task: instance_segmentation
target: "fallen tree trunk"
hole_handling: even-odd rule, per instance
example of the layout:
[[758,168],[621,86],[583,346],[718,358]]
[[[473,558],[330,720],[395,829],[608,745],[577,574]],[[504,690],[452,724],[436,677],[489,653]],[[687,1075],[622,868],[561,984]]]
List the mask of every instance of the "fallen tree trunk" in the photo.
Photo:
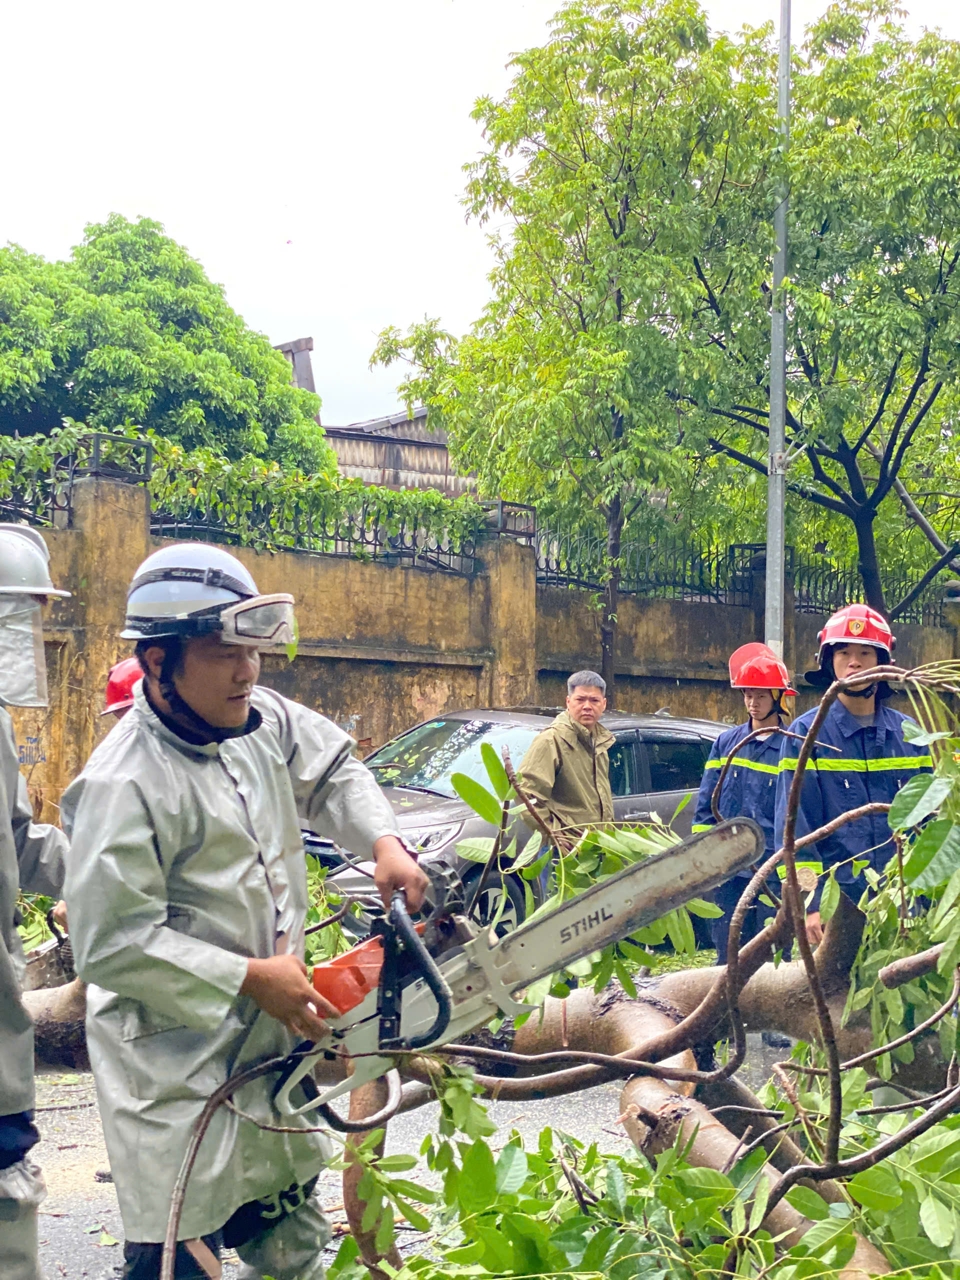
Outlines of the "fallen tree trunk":
[[86,999],[86,985],[76,977],[71,983],[51,988],[42,988],[25,992],[22,997],[23,1004],[35,1022],[35,1052],[37,1060],[43,1064],[88,1070],[89,1064],[85,1033]]
[[[683,1097],[665,1081],[648,1076],[638,1076],[627,1084],[620,1098],[626,1131],[639,1150],[651,1159],[669,1148],[679,1139],[683,1141],[686,1160],[692,1165],[722,1170],[731,1167],[743,1145],[703,1103],[693,1098]],[[783,1236],[783,1245],[789,1248],[798,1243],[815,1224],[790,1206],[786,1200],[781,1200],[765,1217],[762,1224],[774,1237]],[[862,1237],[858,1237],[854,1255],[840,1274],[843,1280],[865,1280],[872,1275],[883,1275],[889,1271],[889,1265],[883,1254]],[[777,1180],[777,1173],[767,1165],[763,1172],[772,1186]]]
[[[681,1011],[648,991],[638,1000],[629,999],[621,989],[613,987],[598,996],[588,990],[576,990],[565,1000],[547,1000],[541,1018],[532,1017],[515,1034],[512,1052],[528,1056],[565,1050],[586,1049],[615,1056],[669,1032],[677,1023]],[[668,1082],[647,1074],[630,1079],[620,1098],[625,1130],[638,1149],[651,1158],[670,1147],[680,1134],[689,1146],[686,1157],[690,1163],[722,1170],[731,1167],[743,1145],[740,1137],[713,1115],[706,1103],[695,1099],[693,1082]],[[782,1236],[788,1248],[815,1225],[782,1199],[762,1224],[775,1236]],[[862,1280],[889,1270],[885,1257],[865,1240],[859,1238],[855,1255],[841,1274],[845,1280]],[[540,1096],[539,1078],[491,1079],[484,1087],[490,1097],[516,1100]],[[344,1202],[352,1230],[363,1235],[362,1255],[367,1266],[375,1266],[379,1258],[370,1252],[370,1232],[362,1233],[363,1204],[356,1195],[348,1196],[345,1176]],[[736,1098],[734,1105],[761,1108],[758,1098],[733,1080],[711,1084],[715,1097]],[[696,1070],[696,1055],[689,1048],[661,1062],[663,1067]],[[428,1085],[432,1073],[425,1059],[411,1059],[404,1070]],[[828,1202],[845,1198],[835,1183],[808,1184]],[[786,1167],[805,1155],[792,1141],[784,1147],[778,1163]],[[764,1173],[772,1185],[776,1181],[778,1165],[770,1161]],[[362,1115],[371,1115],[382,1102],[372,1094]],[[427,1088],[416,1098],[426,1100],[430,1092]]]

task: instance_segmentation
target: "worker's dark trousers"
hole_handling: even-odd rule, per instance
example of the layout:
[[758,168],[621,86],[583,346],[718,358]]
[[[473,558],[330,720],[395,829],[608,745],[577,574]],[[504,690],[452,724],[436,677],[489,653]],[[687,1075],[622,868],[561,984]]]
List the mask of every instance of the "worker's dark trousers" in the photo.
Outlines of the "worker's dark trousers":
[[[158,1243],[137,1243],[128,1241],[124,1246],[124,1257],[123,1280],[159,1280],[163,1246]],[[177,1248],[174,1275],[176,1280],[209,1280],[210,1273],[188,1250],[182,1242]],[[203,1237],[203,1242],[210,1251],[214,1259],[219,1263],[222,1236],[219,1232],[214,1235]]]
[[[749,877],[735,876],[716,889],[714,893],[715,904],[723,911],[723,916],[712,920],[712,934],[717,953],[717,964],[726,964],[729,928],[733,913],[740,898],[749,883]],[[746,913],[740,939],[741,947],[754,938],[776,914],[776,910],[759,900],[759,894]],[[765,895],[775,900],[779,898],[780,886],[775,880],[769,882],[769,890]]]

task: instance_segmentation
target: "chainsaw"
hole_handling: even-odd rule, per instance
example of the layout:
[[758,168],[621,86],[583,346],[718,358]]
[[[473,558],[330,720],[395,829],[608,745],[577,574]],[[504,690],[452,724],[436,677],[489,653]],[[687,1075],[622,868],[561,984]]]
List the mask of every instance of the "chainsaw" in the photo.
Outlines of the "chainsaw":
[[[526,987],[625,937],[756,863],[764,849],[764,834],[754,821],[740,817],[693,836],[669,850],[632,865],[501,938],[492,927],[479,929],[463,913],[463,893],[458,876],[445,864],[432,864],[430,914],[425,923],[415,925],[407,912],[403,893],[394,894],[388,918],[376,921],[370,937],[351,950],[313,968],[313,986],[341,1015],[326,1022],[326,1035],[316,1042],[304,1042],[293,1052],[274,1093],[276,1108],[288,1117],[317,1111],[331,1119],[330,1101],[395,1069],[395,1054],[429,1049],[454,1042],[500,1015],[514,1017],[534,1010],[516,998]],[[353,1059],[352,1075],[320,1091],[312,1076],[318,1062],[336,1057]]]

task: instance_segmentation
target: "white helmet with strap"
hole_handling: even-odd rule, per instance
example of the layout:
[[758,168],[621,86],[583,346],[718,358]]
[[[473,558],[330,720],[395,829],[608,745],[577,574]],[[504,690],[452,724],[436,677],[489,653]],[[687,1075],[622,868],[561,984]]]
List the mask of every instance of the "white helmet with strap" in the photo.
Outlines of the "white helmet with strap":
[[261,595],[251,574],[238,559],[220,547],[202,543],[180,543],[155,552],[140,565],[128,591],[126,622],[121,638],[140,641],[175,636],[185,638],[218,632],[222,641],[265,649],[283,648],[295,643],[296,635],[292,596],[285,593]]
[[0,523],[0,595],[21,595],[70,598],[71,592],[54,588],[49,571],[49,551],[41,534],[35,529],[26,525],[7,523]]

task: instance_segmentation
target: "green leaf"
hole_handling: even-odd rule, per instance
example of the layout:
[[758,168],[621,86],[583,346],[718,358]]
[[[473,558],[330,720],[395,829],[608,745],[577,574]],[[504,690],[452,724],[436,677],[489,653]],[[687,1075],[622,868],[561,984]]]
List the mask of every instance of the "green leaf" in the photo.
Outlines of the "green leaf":
[[829,1217],[829,1212],[827,1204],[817,1193],[808,1187],[796,1186],[786,1193],[786,1200],[800,1213],[814,1222],[823,1220]]
[[924,731],[914,720],[906,719],[902,727],[905,740],[919,746],[928,746],[934,743],[948,739],[954,735],[949,731]]
[[956,1229],[955,1212],[932,1193],[928,1193],[920,1206],[920,1219],[922,1227],[933,1244],[945,1249],[952,1243]]
[[476,780],[463,773],[454,773],[451,777],[450,781],[457,795],[487,822],[496,827],[500,826],[502,815],[502,806],[500,801]]
[[375,1242],[378,1252],[387,1253],[394,1239],[394,1222],[392,1205],[386,1203],[376,1231]]
[[696,952],[696,939],[691,920],[684,907],[680,907],[667,914],[663,919],[666,926],[668,934],[676,952],[691,955]]
[[383,1157],[377,1161],[378,1171],[395,1172],[407,1171],[416,1167],[417,1159],[413,1155],[395,1154],[395,1155]]
[[688,899],[685,905],[688,911],[692,914],[701,918],[710,919],[721,918],[724,912],[714,903],[698,898]]
[[463,1158],[459,1183],[459,1197],[462,1210],[469,1214],[478,1213],[493,1203],[497,1195],[496,1172],[493,1157],[489,1147],[483,1140],[477,1140],[467,1150]]
[[503,762],[490,742],[483,741],[481,745],[481,756],[494,790],[502,803],[513,795],[512,788],[509,782]]
[[705,1167],[689,1167],[678,1170],[676,1178],[691,1197],[723,1195],[731,1199],[735,1189],[730,1178],[716,1170]]
[[366,1199],[361,1222],[361,1230],[370,1232],[380,1220],[380,1215],[383,1204],[381,1190],[376,1184]]
[[359,1246],[352,1235],[346,1234],[342,1241],[335,1257],[328,1269],[327,1274],[330,1280],[336,1280],[340,1275],[348,1270],[350,1266],[359,1255]]
[[766,1207],[769,1200],[771,1185],[766,1178],[761,1178],[757,1184],[748,1225],[748,1229],[751,1233],[760,1227],[766,1212]]
[[930,815],[936,811],[952,790],[953,780],[946,778],[939,778],[931,774],[920,774],[910,779],[894,798],[888,817],[890,826],[895,830],[905,830],[917,825]]
[[623,1218],[626,1211],[626,1186],[623,1173],[619,1165],[611,1161],[607,1164],[606,1175],[606,1198],[613,1207],[615,1212],[619,1218]]
[[830,1217],[818,1222],[810,1230],[805,1233],[796,1249],[807,1255],[823,1258],[828,1249],[835,1247],[841,1237],[853,1235],[849,1221]]
[[947,881],[960,867],[960,827],[945,818],[930,823],[918,835],[904,869],[904,879],[918,889],[935,888]]
[[535,831],[530,836],[520,853],[513,861],[512,868],[515,872],[531,864],[539,858],[543,841],[542,833]]
[[681,812],[688,806],[695,792],[691,791],[685,794],[681,799],[676,808],[671,819],[670,825],[672,825]]
[[840,901],[840,887],[832,873],[826,877],[821,894],[820,913],[822,923],[826,924],[834,914]]
[[894,1209],[901,1203],[903,1196],[898,1178],[892,1168],[885,1164],[879,1164],[858,1174],[847,1183],[847,1188],[854,1199],[866,1209],[887,1213]]
[[528,1166],[526,1154],[520,1145],[512,1143],[504,1147],[496,1161],[496,1191],[501,1194],[512,1194],[520,1189],[526,1180]]
[[404,1216],[415,1229],[425,1233],[430,1230],[430,1221],[407,1199],[397,1195],[397,1204]]
[[456,849],[458,855],[471,862],[485,863],[489,860],[495,843],[495,837],[474,837],[457,842]]

